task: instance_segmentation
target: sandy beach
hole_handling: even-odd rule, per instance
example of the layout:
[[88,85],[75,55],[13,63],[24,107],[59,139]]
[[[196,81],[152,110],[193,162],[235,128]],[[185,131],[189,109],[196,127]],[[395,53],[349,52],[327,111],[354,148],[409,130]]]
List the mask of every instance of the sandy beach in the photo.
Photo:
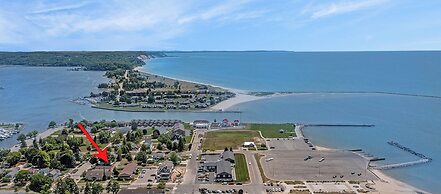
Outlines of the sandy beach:
[[248,92],[242,90],[230,88],[225,87],[211,84],[204,83],[188,80],[180,79],[172,77],[161,75],[160,75],[145,71],[142,67],[136,67],[134,70],[146,73],[148,74],[155,75],[170,79],[177,80],[185,82],[190,82],[203,85],[209,85],[215,87],[221,88],[229,91],[233,93],[237,96],[234,97],[221,102],[209,108],[210,111],[217,111],[221,110],[223,111],[236,105],[242,103],[258,100],[276,97],[292,95],[300,95],[302,94],[288,93],[287,94],[275,93],[270,95],[262,96],[257,96],[248,94]]
[[375,185],[371,185],[379,192],[376,193],[401,194],[406,194],[425,193],[431,193],[420,189],[418,189],[408,184],[404,183],[389,176],[380,170],[376,170],[372,169],[371,172],[378,176],[379,180],[375,181],[374,180]]

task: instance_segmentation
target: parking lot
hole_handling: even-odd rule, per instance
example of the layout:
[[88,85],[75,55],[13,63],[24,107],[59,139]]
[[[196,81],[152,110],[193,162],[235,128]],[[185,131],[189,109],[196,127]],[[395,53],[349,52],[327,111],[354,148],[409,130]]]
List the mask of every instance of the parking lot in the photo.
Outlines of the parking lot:
[[323,191],[330,192],[334,192],[336,193],[349,192],[353,190],[345,184],[347,183],[341,182],[325,182],[323,183],[316,182],[312,183],[307,183],[307,184],[311,189],[314,192],[325,192]]
[[141,169],[138,177],[139,178],[134,181],[135,185],[137,183],[141,184],[142,183],[155,183],[156,179],[155,178],[157,170],[156,168],[144,168],[142,169]]
[[371,172],[367,170],[368,161],[361,157],[349,151],[338,151],[330,150],[324,151],[302,150],[273,150],[266,152],[266,156],[261,159],[261,163],[267,177],[274,180],[375,180],[376,178]]
[[306,141],[302,138],[268,138],[266,139],[267,147],[271,150],[312,150],[312,147],[308,144],[304,142]]

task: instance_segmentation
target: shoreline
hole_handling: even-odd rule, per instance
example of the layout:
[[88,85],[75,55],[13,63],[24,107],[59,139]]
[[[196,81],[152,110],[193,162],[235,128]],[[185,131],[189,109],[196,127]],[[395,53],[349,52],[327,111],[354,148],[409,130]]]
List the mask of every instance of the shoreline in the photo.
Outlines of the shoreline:
[[[371,168],[366,169],[368,170],[374,174],[378,179],[379,180],[373,180],[371,181],[375,184],[369,186],[373,187],[376,191],[372,193],[377,193],[381,194],[384,193],[399,194],[406,193],[410,194],[421,193],[430,193],[430,192],[417,188],[407,183],[405,183],[385,173],[384,170],[379,170]],[[296,133],[300,133],[300,134],[303,138],[307,138],[304,135],[303,131],[305,128],[305,126],[300,124],[299,126],[295,128],[296,132]],[[331,148],[329,147],[321,146],[314,144],[317,150],[323,151],[338,150],[338,149]]]
[[[143,69],[143,66],[139,66],[134,68],[134,71],[137,71],[149,74],[166,78],[184,82],[188,82],[197,84],[206,85],[219,88],[230,91],[231,92],[235,94],[235,97],[230,98],[226,100],[220,102],[211,107],[208,108],[204,110],[198,111],[201,112],[230,112],[225,110],[228,109],[236,105],[247,102],[259,100],[285,96],[301,95],[304,93],[282,93],[274,92],[273,94],[262,96],[250,95],[247,91],[238,89],[230,88],[227,87],[210,84],[194,81],[184,79],[180,79],[173,77],[156,74],[147,71]],[[192,112],[190,111],[181,111],[184,112]],[[235,112],[237,111],[232,111]]]

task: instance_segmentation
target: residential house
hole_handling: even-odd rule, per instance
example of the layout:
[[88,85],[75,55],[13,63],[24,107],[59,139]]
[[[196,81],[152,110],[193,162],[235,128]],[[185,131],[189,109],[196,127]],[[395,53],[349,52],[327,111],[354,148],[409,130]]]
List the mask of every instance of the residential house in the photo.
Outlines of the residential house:
[[110,178],[111,178],[112,172],[112,166],[96,166],[96,167],[87,171],[84,178],[87,180],[96,180],[101,181],[106,180]]
[[174,166],[173,162],[169,161],[164,161],[159,167],[157,171],[157,177],[156,175],[157,180],[162,181],[160,180],[164,180],[166,181],[170,179]]
[[132,180],[134,174],[137,169],[137,164],[134,162],[130,162],[132,163],[127,164],[120,173],[118,177],[118,179],[123,180]]

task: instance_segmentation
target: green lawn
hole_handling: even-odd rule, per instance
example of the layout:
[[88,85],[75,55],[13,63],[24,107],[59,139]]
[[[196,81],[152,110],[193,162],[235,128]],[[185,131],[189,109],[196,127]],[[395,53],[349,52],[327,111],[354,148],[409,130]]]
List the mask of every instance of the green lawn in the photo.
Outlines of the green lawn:
[[192,136],[187,136],[183,137],[185,138],[185,143],[187,144],[191,143]]
[[239,182],[244,182],[249,181],[249,176],[247,164],[244,154],[234,154],[235,158],[235,167],[236,181]]
[[[261,131],[263,137],[268,138],[286,138],[291,136],[295,137],[296,136],[293,124],[285,123],[287,124],[248,124],[246,128],[255,131]],[[280,129],[282,129],[286,132],[280,133]]]
[[203,141],[202,149],[207,150],[222,150],[226,147],[238,148],[238,147],[242,146],[243,142],[248,141],[254,141],[254,138],[258,138],[259,136],[258,132],[256,131],[244,130],[233,130],[229,131],[221,131],[207,132]]

